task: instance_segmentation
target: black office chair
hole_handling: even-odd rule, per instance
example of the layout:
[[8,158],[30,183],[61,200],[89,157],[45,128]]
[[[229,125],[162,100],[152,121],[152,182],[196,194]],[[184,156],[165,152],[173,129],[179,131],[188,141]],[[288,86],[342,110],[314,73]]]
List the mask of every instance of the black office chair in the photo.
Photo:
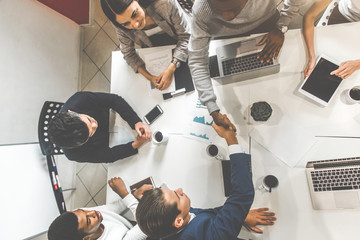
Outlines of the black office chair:
[[51,142],[48,135],[48,128],[50,120],[59,112],[64,103],[58,102],[52,102],[46,101],[43,106],[40,115],[38,126],[38,136],[41,150],[43,155],[45,155],[47,159],[47,162],[50,179],[60,214],[66,211],[66,207],[59,180],[58,175],[56,163],[53,155],[58,155],[63,154],[63,150]]
[[183,9],[185,11],[189,13],[191,13],[192,12],[193,2],[192,0],[177,0],[180,5]]

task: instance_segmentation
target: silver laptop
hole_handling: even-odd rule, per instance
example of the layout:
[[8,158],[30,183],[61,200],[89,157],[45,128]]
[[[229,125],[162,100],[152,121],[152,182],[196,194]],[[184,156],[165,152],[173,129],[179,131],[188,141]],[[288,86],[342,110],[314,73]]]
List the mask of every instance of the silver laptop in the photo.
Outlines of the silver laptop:
[[262,50],[264,46],[257,46],[257,43],[261,41],[263,35],[255,37],[219,47],[216,50],[216,56],[211,56],[209,65],[211,78],[213,78],[222,84],[225,84],[240,81],[277,73],[280,69],[280,65],[277,60],[273,59],[268,63],[268,62],[261,63],[259,59],[257,59],[257,54]]
[[352,158],[348,158],[325,160],[308,162],[306,168],[306,172],[313,208],[317,210],[328,209],[351,209],[360,208],[360,157],[356,157]]

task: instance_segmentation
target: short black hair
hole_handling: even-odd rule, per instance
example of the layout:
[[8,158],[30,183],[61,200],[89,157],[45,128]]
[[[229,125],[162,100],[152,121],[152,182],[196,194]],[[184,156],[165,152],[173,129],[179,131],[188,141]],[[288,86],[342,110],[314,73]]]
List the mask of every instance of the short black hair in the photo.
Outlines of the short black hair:
[[152,238],[158,239],[161,238],[168,237],[177,233],[179,229],[174,226],[173,227],[173,223],[180,212],[177,207],[177,202],[170,204],[166,203],[162,189],[158,188],[155,188],[145,192],[138,205],[136,212],[136,216],[137,222],[141,230],[147,235]]
[[48,132],[51,141],[55,144],[60,147],[69,149],[78,147],[84,144],[88,140],[89,136],[89,130],[85,122],[81,121],[80,115],[74,112],[63,112],[65,113],[60,113],[54,116],[54,118],[50,120]]
[[[124,30],[128,30],[117,22],[116,19],[116,15],[118,14],[122,14],[127,8],[134,0],[101,0],[101,6],[104,13],[107,17],[115,26],[120,28]],[[154,0],[139,0],[139,5],[144,8],[148,7],[153,1]]]
[[48,231],[48,240],[80,240],[85,236],[83,232],[80,230],[78,230],[78,220],[76,215],[72,212],[65,212],[56,218],[51,224]]

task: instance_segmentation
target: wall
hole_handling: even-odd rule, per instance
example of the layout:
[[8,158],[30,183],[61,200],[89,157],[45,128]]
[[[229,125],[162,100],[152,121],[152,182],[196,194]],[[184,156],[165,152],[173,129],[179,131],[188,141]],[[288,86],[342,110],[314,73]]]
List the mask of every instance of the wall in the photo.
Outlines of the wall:
[[2,92],[0,98],[1,119],[0,130],[0,144],[37,142],[37,126],[39,114],[44,101],[49,100],[65,101],[78,88],[78,77],[80,50],[80,27],[72,21],[34,0],[0,0],[0,79]]
[[[58,212],[47,171],[45,158],[41,154],[38,144],[37,130],[38,118],[44,101],[51,100],[65,102],[78,88],[78,77],[80,54],[80,27],[75,23],[52,10],[35,0],[0,0],[0,84],[1,88],[0,101],[1,116],[0,133],[0,182],[1,196],[0,203],[2,216],[0,222],[2,233],[2,239],[21,239],[33,236],[45,231]],[[59,170],[71,175],[74,165],[68,165],[65,169]],[[69,176],[65,181],[72,182]]]

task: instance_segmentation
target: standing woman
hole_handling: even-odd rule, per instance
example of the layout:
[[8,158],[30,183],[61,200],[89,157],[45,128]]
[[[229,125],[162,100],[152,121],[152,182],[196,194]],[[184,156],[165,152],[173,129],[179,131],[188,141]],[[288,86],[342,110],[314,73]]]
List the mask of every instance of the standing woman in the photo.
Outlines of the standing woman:
[[[180,66],[180,64],[186,62],[188,55],[188,51],[187,47],[190,35],[189,27],[190,19],[190,15],[184,11],[176,0],[101,0],[101,5],[104,12],[115,28],[117,36],[120,41],[120,48],[126,61],[135,71],[140,73],[148,79],[158,89],[163,90],[169,87],[175,70]],[[135,44],[141,47],[150,47],[177,44],[173,54],[173,58],[168,67],[158,76],[153,76],[146,70],[144,61],[137,55],[135,49]]]

